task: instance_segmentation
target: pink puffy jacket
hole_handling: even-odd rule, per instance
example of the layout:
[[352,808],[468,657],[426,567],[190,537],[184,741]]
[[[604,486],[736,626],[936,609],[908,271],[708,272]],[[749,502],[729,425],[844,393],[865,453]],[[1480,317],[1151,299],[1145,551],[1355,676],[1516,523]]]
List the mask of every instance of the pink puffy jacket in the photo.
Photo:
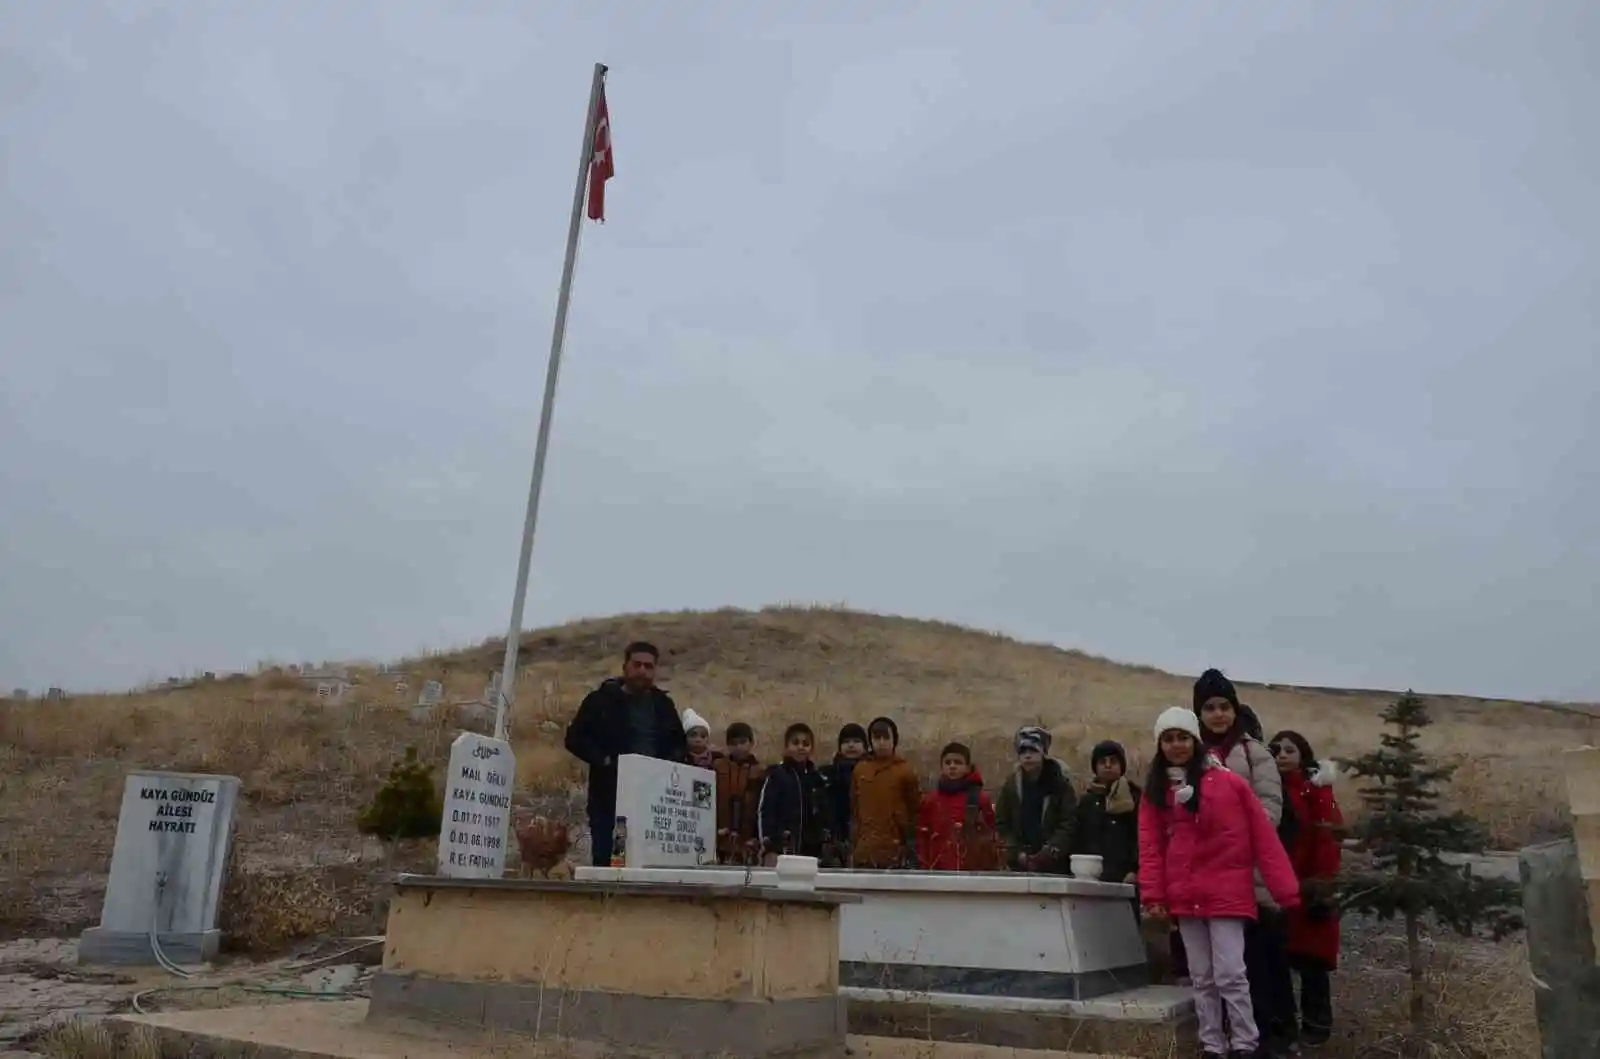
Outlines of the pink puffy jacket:
[[1268,892],[1283,909],[1300,905],[1299,884],[1286,852],[1262,804],[1246,780],[1223,767],[1207,767],[1200,781],[1198,814],[1181,805],[1171,806],[1172,793],[1169,789],[1165,805],[1147,790],[1139,809],[1139,896],[1144,905],[1164,905],[1175,918],[1257,918],[1254,872],[1259,869]]

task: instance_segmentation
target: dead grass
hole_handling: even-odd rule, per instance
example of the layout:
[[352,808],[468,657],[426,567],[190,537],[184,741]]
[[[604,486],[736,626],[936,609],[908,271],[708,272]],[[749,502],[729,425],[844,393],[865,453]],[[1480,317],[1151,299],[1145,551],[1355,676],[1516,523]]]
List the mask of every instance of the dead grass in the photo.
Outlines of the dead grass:
[[[1428,1000],[1435,1022],[1424,1053],[1432,1059],[1539,1059],[1541,1052],[1526,946],[1520,937],[1493,945],[1447,934],[1429,938],[1426,947]],[[1378,1059],[1402,1055],[1402,1034],[1407,1031],[1405,1000],[1408,989],[1403,933],[1397,924],[1346,922],[1340,972],[1335,975],[1335,1037],[1320,1053],[1332,1059]]]
[[[0,705],[0,933],[76,931],[96,920],[126,771],[141,768],[232,774],[243,780],[235,849],[239,862],[225,912],[233,932],[250,945],[269,946],[336,928],[358,929],[381,893],[383,870],[377,847],[356,834],[353,817],[408,745],[439,766],[454,735],[453,712],[441,706],[419,721],[410,709],[424,680],[441,680],[447,700],[477,699],[500,660],[501,646],[490,640],[476,647],[409,660],[402,665],[410,690],[403,696],[371,667],[352,667],[355,686],[340,705],[329,705],[282,668],[175,689]],[[1054,753],[1081,774],[1091,745],[1107,737],[1124,742],[1138,770],[1151,744],[1149,724],[1162,707],[1190,702],[1190,678],[943,624],[829,609],[787,608],[630,616],[577,623],[524,636],[513,725],[519,796],[554,817],[569,809],[583,772],[561,746],[562,730],[586,692],[615,669],[626,641],[644,635],[666,651],[662,678],[681,706],[691,705],[718,729],[742,719],[758,730],[758,751],[771,756],[783,725],[800,718],[812,723],[827,750],[839,725],[887,713],[899,721],[907,754],[931,776],[939,747],[954,738],[971,745],[992,786],[1009,769],[1011,732],[1021,723],[1044,723],[1055,735]],[[1462,765],[1452,797],[1491,826],[1498,845],[1509,848],[1556,833],[1564,826],[1560,780],[1550,765],[1558,750],[1600,739],[1600,717],[1520,703],[1430,696],[1436,719],[1428,748]],[[1355,756],[1377,744],[1382,694],[1241,686],[1269,729],[1301,730],[1323,756]],[[425,847],[408,853],[414,869],[428,865],[433,853]]]

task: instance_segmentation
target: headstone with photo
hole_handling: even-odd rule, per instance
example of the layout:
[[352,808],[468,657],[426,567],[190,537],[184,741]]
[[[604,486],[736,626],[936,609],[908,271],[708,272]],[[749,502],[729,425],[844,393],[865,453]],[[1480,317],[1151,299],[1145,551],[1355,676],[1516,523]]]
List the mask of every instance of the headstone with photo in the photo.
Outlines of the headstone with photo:
[[626,867],[693,867],[714,864],[716,811],[715,774],[710,770],[638,755],[622,755],[618,760],[616,812]]
[[81,964],[158,965],[156,945],[168,960],[180,964],[207,961],[216,955],[221,938],[217,919],[240,779],[233,776],[134,770],[126,778],[100,925],[83,932],[77,952]]
[[511,799],[515,778],[515,757],[509,742],[463,731],[452,744],[446,775],[444,807],[438,851],[438,875],[459,878],[501,878],[505,873],[511,816]]

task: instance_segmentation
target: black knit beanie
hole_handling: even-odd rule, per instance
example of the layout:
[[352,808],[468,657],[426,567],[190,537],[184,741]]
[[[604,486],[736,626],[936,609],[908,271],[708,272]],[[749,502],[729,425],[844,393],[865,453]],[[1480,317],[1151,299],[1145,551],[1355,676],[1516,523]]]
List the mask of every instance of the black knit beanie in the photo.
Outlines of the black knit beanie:
[[1210,699],[1220,697],[1230,702],[1237,712],[1239,705],[1239,699],[1233,683],[1219,670],[1214,668],[1204,671],[1196,681],[1193,688],[1193,709],[1197,717],[1201,712],[1203,704]]
[[865,745],[869,742],[867,736],[866,730],[859,724],[851,722],[842,726],[838,733],[837,744],[842,745],[844,741],[856,740]]

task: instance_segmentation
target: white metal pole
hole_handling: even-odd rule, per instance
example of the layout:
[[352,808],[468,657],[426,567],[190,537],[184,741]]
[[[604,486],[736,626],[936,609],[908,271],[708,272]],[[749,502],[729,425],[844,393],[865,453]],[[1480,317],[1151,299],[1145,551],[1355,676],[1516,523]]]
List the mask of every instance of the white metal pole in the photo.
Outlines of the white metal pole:
[[573,277],[587,194],[590,169],[594,151],[598,104],[607,67],[597,62],[594,67],[562,273],[559,290],[518,565],[517,575],[496,703],[495,720],[495,738],[506,739],[508,713],[513,704],[523,613],[549,441]]

